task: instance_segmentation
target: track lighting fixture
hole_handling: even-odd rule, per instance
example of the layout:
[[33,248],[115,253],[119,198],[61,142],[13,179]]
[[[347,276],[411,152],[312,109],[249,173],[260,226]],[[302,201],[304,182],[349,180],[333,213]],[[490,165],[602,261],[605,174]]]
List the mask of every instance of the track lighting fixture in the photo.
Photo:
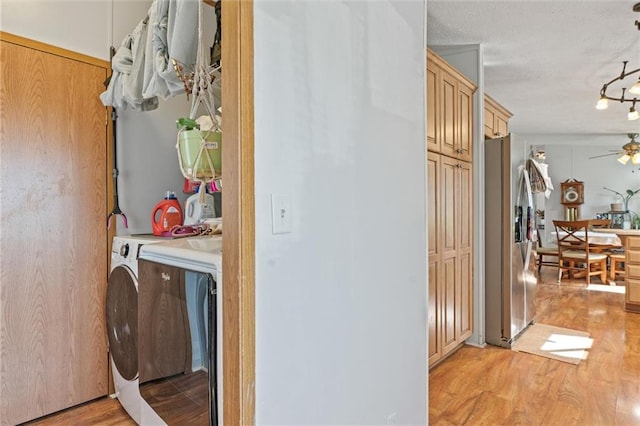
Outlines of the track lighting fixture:
[[640,74],[640,68],[627,72],[626,69],[628,61],[623,61],[623,69],[619,76],[616,77],[604,84],[600,91],[600,98],[595,107],[600,110],[608,108],[608,101],[610,100],[622,103],[631,101],[632,105],[629,110],[628,117],[629,120],[636,120],[640,118],[640,114],[635,110],[635,104],[639,99],[634,96],[632,97],[628,95],[640,95],[640,80],[627,91],[627,88],[622,88],[622,92],[619,97],[613,96],[607,93],[607,91],[610,85],[616,82],[624,80],[626,78],[635,74]]
[[[600,97],[595,107],[600,110],[607,109],[609,100],[617,101],[622,103],[627,102],[633,103],[629,110],[628,116],[628,120],[637,120],[640,118],[640,114],[635,110],[635,104],[640,94],[640,68],[635,69],[627,72],[626,69],[628,63],[625,59],[620,75],[612,79],[603,85],[600,91]],[[623,87],[621,90],[621,95],[617,97],[606,93],[610,85],[617,82],[621,82],[628,77],[635,75],[638,74],[638,78],[635,84],[631,86],[628,90]],[[632,8],[634,12],[640,12],[640,3],[636,3]],[[640,31],[640,24],[636,20],[636,25]]]

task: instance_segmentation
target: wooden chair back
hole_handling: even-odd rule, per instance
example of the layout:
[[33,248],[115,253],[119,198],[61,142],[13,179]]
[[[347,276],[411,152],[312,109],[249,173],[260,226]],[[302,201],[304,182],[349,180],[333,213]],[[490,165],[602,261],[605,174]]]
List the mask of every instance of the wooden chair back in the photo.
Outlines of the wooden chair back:
[[583,272],[586,276],[587,284],[590,284],[590,275],[599,275],[603,283],[606,283],[606,265],[607,255],[598,252],[589,245],[589,220],[573,221],[564,221],[554,220],[558,244],[558,259],[559,263],[558,272],[558,281],[560,282],[563,271],[567,271],[572,279],[574,272]]
[[589,219],[589,229],[597,229],[610,228],[611,220],[609,219]]
[[537,242],[536,257],[537,258],[536,263],[538,275],[540,275],[542,265],[543,266],[549,266],[558,267],[558,249],[554,246],[545,246],[542,241],[542,237],[538,234]]
[[588,242],[589,220],[571,221],[565,221],[555,220],[553,221],[556,231],[559,254],[562,255],[562,250],[588,250]]

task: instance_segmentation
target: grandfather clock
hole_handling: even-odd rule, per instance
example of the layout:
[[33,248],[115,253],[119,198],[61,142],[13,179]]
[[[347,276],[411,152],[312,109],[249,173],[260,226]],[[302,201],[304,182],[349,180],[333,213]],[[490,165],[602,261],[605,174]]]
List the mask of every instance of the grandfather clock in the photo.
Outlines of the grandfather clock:
[[565,220],[575,221],[580,219],[580,207],[584,201],[584,188],[583,183],[572,178],[561,183],[561,202],[564,206],[564,212]]

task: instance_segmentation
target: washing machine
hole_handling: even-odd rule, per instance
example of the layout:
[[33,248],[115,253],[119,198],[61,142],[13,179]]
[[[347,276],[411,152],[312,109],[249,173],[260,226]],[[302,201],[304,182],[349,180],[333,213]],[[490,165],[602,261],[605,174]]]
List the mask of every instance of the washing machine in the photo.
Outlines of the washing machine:
[[167,240],[151,236],[141,235],[139,236],[116,236],[113,240],[111,255],[111,267],[107,286],[106,307],[106,317],[110,360],[116,396],[120,403],[134,421],[139,424],[145,418],[145,424],[162,425],[166,424],[141,396],[139,389],[138,343],[138,256],[143,245],[156,243]]

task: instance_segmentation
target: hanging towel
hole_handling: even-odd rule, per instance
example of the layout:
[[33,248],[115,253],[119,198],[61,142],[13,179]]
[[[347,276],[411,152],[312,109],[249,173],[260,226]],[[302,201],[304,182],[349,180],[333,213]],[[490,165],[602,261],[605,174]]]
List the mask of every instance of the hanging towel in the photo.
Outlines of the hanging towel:
[[146,18],[138,24],[132,33],[126,36],[112,60],[113,73],[108,88],[100,97],[104,105],[109,106],[144,110],[156,109],[159,97],[165,100],[185,92],[184,84],[180,79],[173,65],[174,59],[185,67],[185,73],[190,73],[195,67],[198,44],[198,14],[200,0],[153,0]]
[[152,30],[152,37],[151,46],[153,50],[152,61],[155,75],[153,79],[155,86],[149,88],[150,92],[155,89],[158,95],[165,99],[184,93],[184,84],[179,78],[173,66],[172,59],[177,61],[192,70],[196,62],[197,47],[198,1],[190,0],[156,0],[155,21]]
[[112,73],[107,90],[100,95],[100,99],[105,106],[112,106],[121,109],[126,107],[122,92],[122,77],[130,72],[132,63],[130,47],[131,45],[131,35],[128,35],[123,41],[120,47],[115,53],[111,60]]
[[546,187],[545,194],[545,198],[549,199],[551,194],[551,191],[554,190],[553,184],[551,179],[548,173],[548,165],[549,164],[536,162],[537,165],[545,181]]
[[537,164],[532,158],[527,161],[527,170],[529,174],[531,183],[531,188],[533,193],[545,192],[547,188],[544,178]]
[[147,97],[143,96],[145,43],[147,34],[148,18],[139,23],[131,34],[127,35],[112,59],[112,75],[107,90],[100,95],[100,99],[105,106],[112,106],[123,109],[128,108],[145,111],[157,108],[158,104],[157,97],[153,96]]
[[[148,28],[148,18],[139,23],[133,31],[131,39],[131,46],[130,50],[132,63],[130,72],[123,76],[123,96],[125,101],[134,109],[145,109],[142,105],[145,101],[143,94],[144,73],[145,63],[145,50]],[[149,99],[157,97],[154,95],[150,95]],[[157,108],[157,101],[155,105]]]

